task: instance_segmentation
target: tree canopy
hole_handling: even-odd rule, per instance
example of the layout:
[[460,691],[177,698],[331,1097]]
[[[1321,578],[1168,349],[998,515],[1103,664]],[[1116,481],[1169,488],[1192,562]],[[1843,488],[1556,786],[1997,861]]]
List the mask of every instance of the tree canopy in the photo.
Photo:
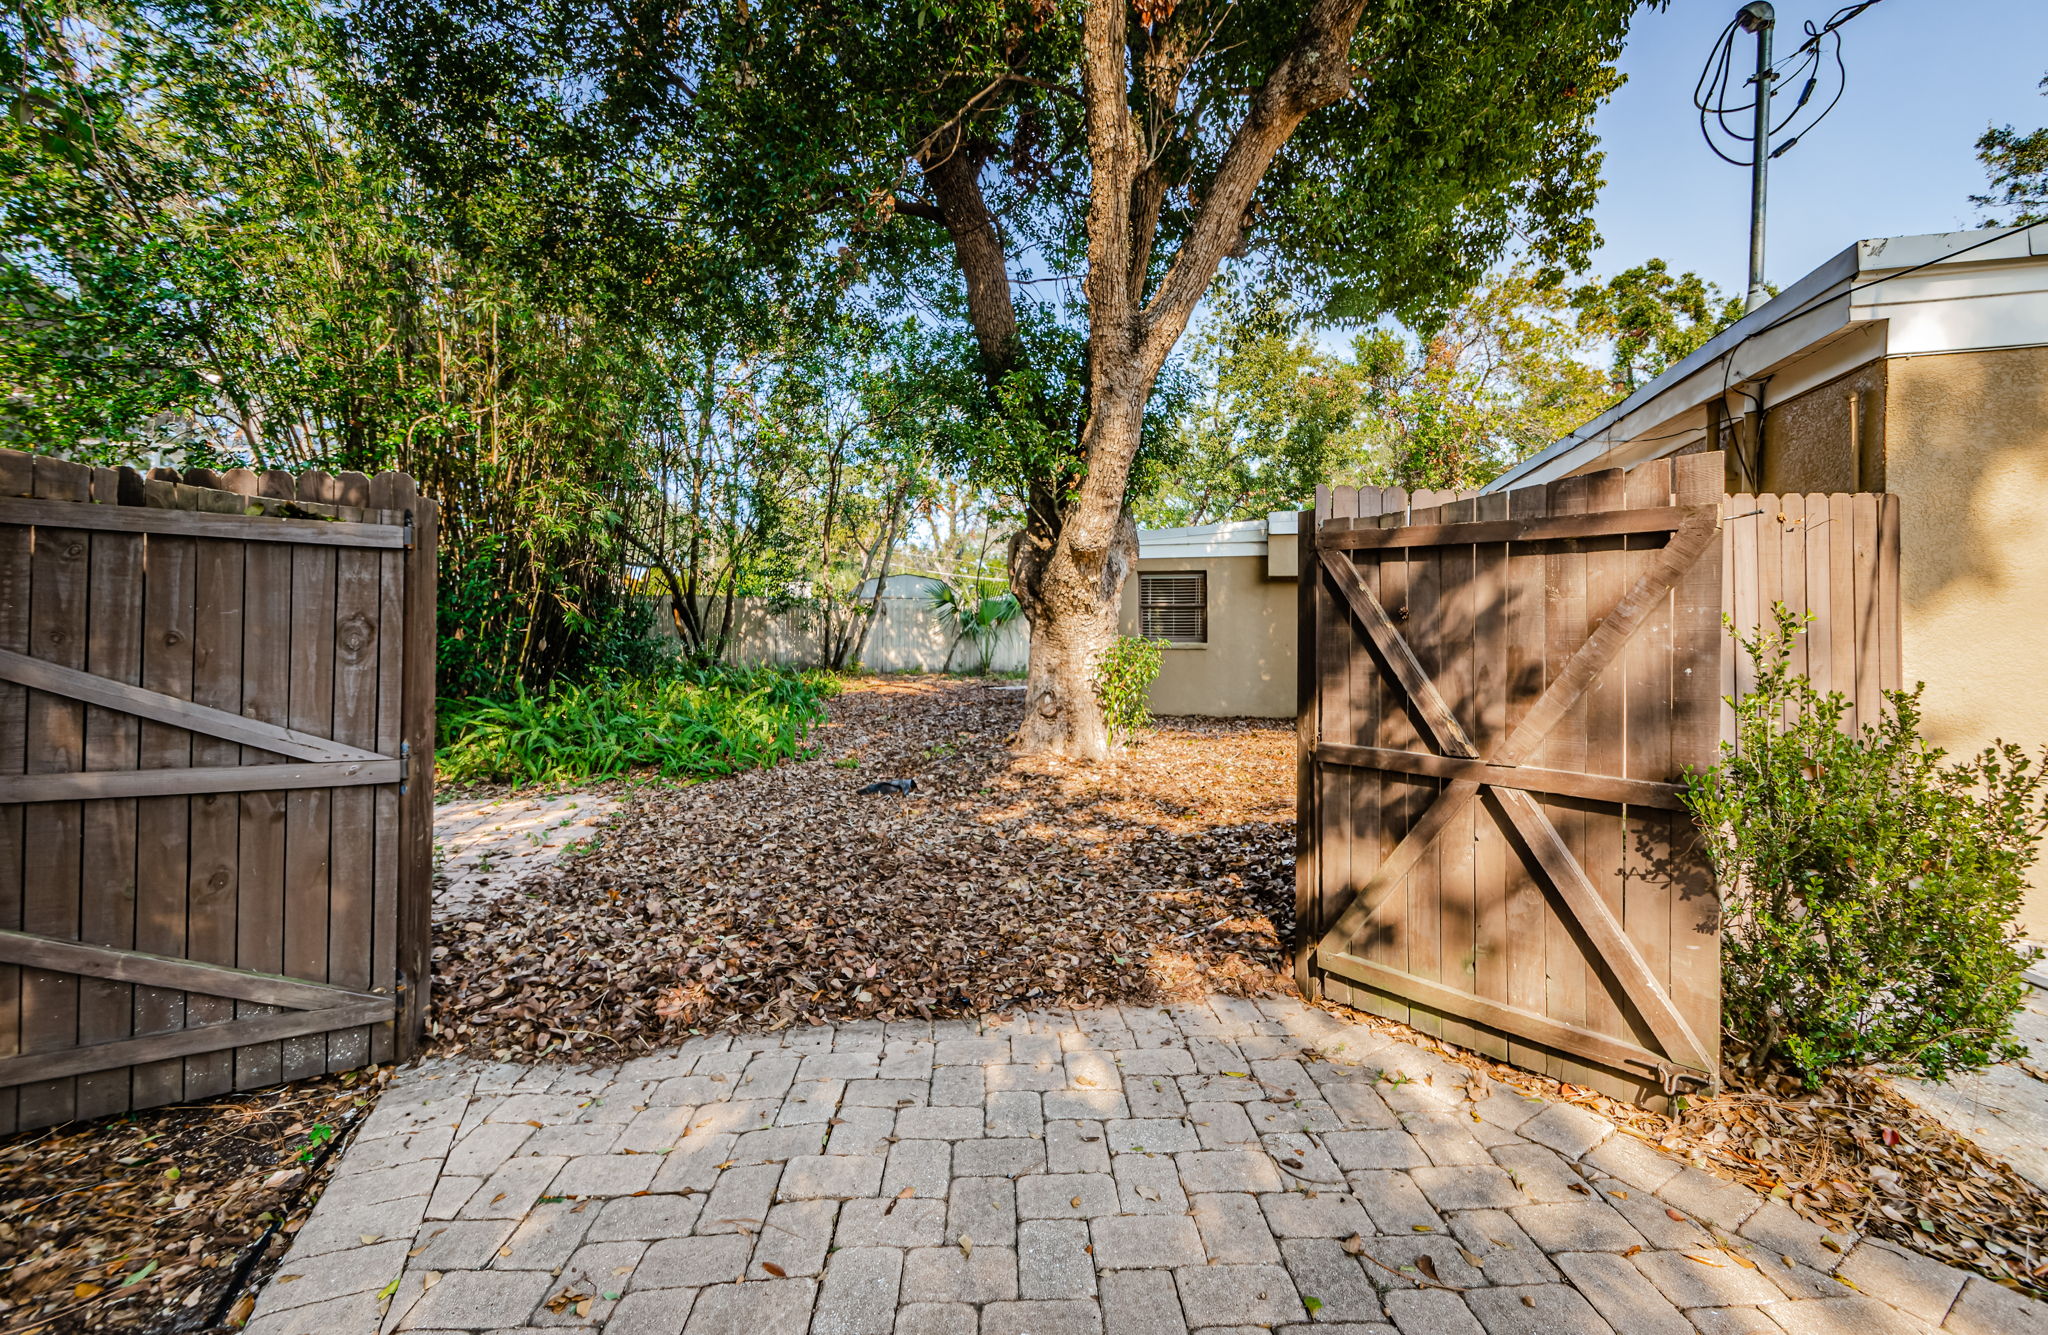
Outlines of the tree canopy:
[[[1991,189],[1986,195],[1972,195],[1970,202],[1986,210],[2012,211],[2002,219],[1986,216],[1986,225],[2023,225],[2048,219],[2048,126],[2024,134],[2009,125],[1988,129],[1976,144],[1979,159],[1985,166]],[[2044,94],[2048,94],[2048,77],[2041,84]]]
[[1572,286],[1542,282],[1527,266],[1514,266],[1481,284],[1425,327],[1386,322],[1349,332],[1307,319],[1284,298],[1225,285],[1214,294],[1190,341],[1191,391],[1166,440],[1160,465],[1135,499],[1136,514],[1147,525],[1177,525],[1252,518],[1302,505],[1321,482],[1454,489],[1474,488],[1575,429],[1741,316],[1741,304],[1694,274],[1671,275],[1665,261],[1652,259],[1609,280]]
[[[1189,457],[1181,415],[1222,361],[1178,357],[1180,338],[1221,272],[1319,326],[1372,331],[1331,386],[1257,424],[1258,446],[1302,475],[1364,414],[1403,460],[1439,455],[1431,476],[1476,476],[1502,448],[1504,399],[1461,378],[1486,339],[1526,340],[1505,307],[1473,323],[1473,290],[1510,250],[1545,294],[1588,256],[1599,162],[1590,127],[1637,0],[1140,0],[736,0],[690,8],[374,0],[323,10],[304,0],[159,5],[32,0],[3,17],[12,115],[0,128],[0,299],[8,308],[0,430],[12,441],[127,457],[165,449],[192,463],[411,470],[446,504],[444,664],[465,688],[623,662],[644,591],[666,592],[684,644],[714,654],[737,591],[814,590],[825,625],[858,625],[848,594],[922,524],[933,548],[985,549],[997,517],[1011,515],[1010,583],[1034,625],[1025,744],[1094,755],[1104,739],[1088,676],[1114,629],[1118,590],[1136,554],[1129,506]],[[1275,388],[1300,349],[1234,331],[1226,395],[1260,392],[1243,357],[1265,348]],[[1571,393],[1524,379],[1517,402]],[[1388,319],[1432,339],[1387,343]]]
[[1025,744],[1095,755],[1106,742],[1086,676],[1112,633],[1116,596],[1136,549],[1126,506],[1158,380],[1199,302],[1226,261],[1332,319],[1443,312],[1516,240],[1544,267],[1582,263],[1594,238],[1588,214],[1598,180],[1591,114],[1620,78],[1611,68],[1635,0],[1420,0],[1370,7],[1362,0],[1143,0],[934,0],[917,4],[742,0],[685,11],[504,6],[496,0],[367,0],[346,26],[350,66],[363,98],[457,219],[506,194],[529,204],[534,246],[615,222],[629,239],[651,224],[693,242],[676,268],[743,271],[906,300],[970,333],[989,408],[971,463],[1022,492],[1026,523],[1011,551],[1013,581],[1035,629]]

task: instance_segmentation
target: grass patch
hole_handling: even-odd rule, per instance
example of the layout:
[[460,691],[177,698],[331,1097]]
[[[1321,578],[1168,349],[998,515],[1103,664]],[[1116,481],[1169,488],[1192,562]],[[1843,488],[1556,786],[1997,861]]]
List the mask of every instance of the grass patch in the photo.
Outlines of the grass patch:
[[443,699],[439,704],[440,738],[436,762],[438,779],[453,786],[482,783],[553,785],[639,774],[675,779],[710,778],[768,766],[808,754],[804,744],[812,726],[823,719],[823,701],[840,688],[831,674],[777,669],[677,664],[655,676],[562,685],[544,693],[521,692],[507,699]]

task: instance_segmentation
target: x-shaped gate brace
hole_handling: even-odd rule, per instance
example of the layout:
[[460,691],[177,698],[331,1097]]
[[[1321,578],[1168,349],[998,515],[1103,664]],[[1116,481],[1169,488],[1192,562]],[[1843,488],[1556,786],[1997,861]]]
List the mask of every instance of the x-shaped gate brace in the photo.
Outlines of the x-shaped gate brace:
[[1384,664],[1412,702],[1428,741],[1444,760],[1471,777],[1452,778],[1316,946],[1318,963],[1340,974],[1362,973],[1424,1004],[1471,1002],[1465,993],[1350,955],[1341,943],[1354,939],[1448,824],[1484,787],[1538,876],[1554,893],[1559,908],[1585,935],[1653,1034],[1668,1060],[1648,1059],[1634,1044],[1502,1003],[1487,1003],[1523,1022],[1534,1036],[1557,1035],[1605,1060],[1650,1071],[1671,1091],[1679,1079],[1709,1082],[1712,1068],[1699,1041],[1545,812],[1527,790],[1514,786],[1514,771],[1571,709],[1682,576],[1719,539],[1719,506],[1705,505],[1592,516],[1477,522],[1408,530],[1406,545],[1527,541],[1629,532],[1671,531],[1672,536],[1649,567],[1566,663],[1514,729],[1483,757],[1345,550],[1394,544],[1394,529],[1317,533],[1316,558],[1359,621]]

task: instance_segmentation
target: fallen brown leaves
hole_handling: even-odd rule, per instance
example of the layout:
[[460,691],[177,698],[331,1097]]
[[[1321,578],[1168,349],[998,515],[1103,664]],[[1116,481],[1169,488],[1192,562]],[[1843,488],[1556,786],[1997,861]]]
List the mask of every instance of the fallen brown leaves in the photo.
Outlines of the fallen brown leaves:
[[[1281,723],[1170,719],[1136,746],[1097,766],[1015,757],[1004,745],[1016,722],[1021,693],[978,682],[913,679],[857,682],[833,703],[817,759],[687,788],[641,790],[607,827],[599,848],[467,919],[437,925],[434,1032],[445,1045],[508,1057],[569,1054],[596,1059],[638,1052],[697,1030],[847,1019],[957,1016],[1020,1007],[1254,992],[1274,984],[1292,908],[1293,734]],[[856,796],[859,786],[897,776],[917,779],[913,796]]]
[[2039,1297],[2048,1299],[2048,1196],[1997,1158],[1912,1107],[1875,1072],[1842,1071],[1817,1091],[1805,1091],[1787,1077],[1748,1078],[1732,1071],[1720,1095],[1689,1097],[1681,1114],[1667,1116],[1584,1088],[1503,1064],[1388,1020],[1329,1004],[1349,1020],[1392,1032],[1536,1097],[1580,1105],[1606,1116],[1629,1134],[1673,1152],[1702,1170],[1786,1202],[1807,1220],[1844,1233],[1875,1235]]
[[2048,1197],[2004,1163],[1904,1101],[1874,1072],[1844,1072],[1810,1095],[1788,1079],[1733,1083],[1718,1097],[1694,1099],[1656,1142],[1688,1156],[1711,1172],[1787,1200],[1803,1217],[1838,1230],[1873,1234],[2048,1298]]
[[[508,1057],[629,1055],[696,1030],[845,1019],[965,1015],[1014,1007],[1254,992],[1275,984],[1292,912],[1293,735],[1281,725],[1171,719],[1141,745],[1098,767],[1016,759],[1002,745],[1016,718],[1018,695],[973,682],[860,682],[832,705],[819,759],[682,790],[641,790],[607,830],[599,850],[473,919],[437,926],[435,1028],[444,1044]],[[1812,1096],[1776,1085],[1732,1088],[1672,1118],[1493,1061],[1375,1017],[1345,1011],[1533,1094],[1590,1107],[1712,1173],[1786,1200],[1805,1217],[1840,1230],[1872,1233],[2040,1294],[2048,1289],[2048,1199],[1998,1161],[1918,1113],[1873,1076],[1845,1075]],[[920,787],[910,798],[854,796],[860,785],[913,776]]]
[[340,1136],[373,1104],[382,1073],[365,1071],[13,1136],[0,1143],[0,1327],[15,1335],[66,1335],[79,1331],[163,1334],[217,1330],[279,1260],[335,1161],[301,1162],[313,1128],[326,1125]]

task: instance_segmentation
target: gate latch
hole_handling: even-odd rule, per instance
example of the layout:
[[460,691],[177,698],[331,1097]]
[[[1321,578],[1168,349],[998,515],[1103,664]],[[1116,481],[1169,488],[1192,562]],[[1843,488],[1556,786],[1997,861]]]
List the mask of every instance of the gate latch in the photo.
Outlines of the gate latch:
[[409,741],[402,741],[399,751],[400,777],[399,790],[401,795],[407,793],[409,787],[411,763],[411,746]]
[[1679,1085],[1683,1082],[1690,1082],[1704,1089],[1712,1089],[1716,1081],[1708,1074],[1691,1068],[1677,1066],[1660,1061],[1655,1068],[1664,1095],[1675,1097],[1679,1092]]

